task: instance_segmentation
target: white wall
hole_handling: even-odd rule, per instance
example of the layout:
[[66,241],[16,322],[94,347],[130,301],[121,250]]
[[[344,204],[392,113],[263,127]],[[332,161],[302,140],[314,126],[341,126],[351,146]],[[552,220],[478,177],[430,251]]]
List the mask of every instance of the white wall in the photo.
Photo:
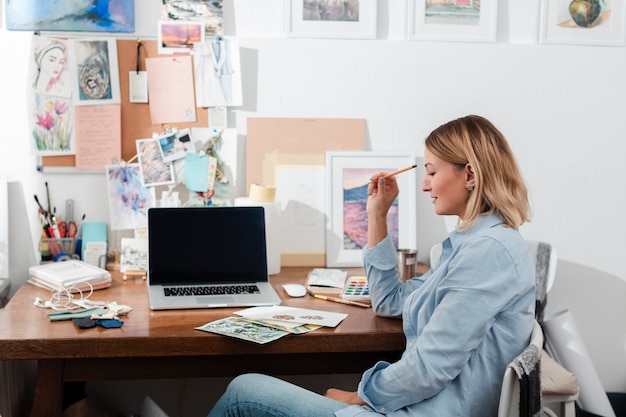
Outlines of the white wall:
[[[422,42],[404,40],[406,1],[380,0],[378,7],[378,40],[291,39],[283,36],[283,0],[225,0],[226,34],[240,40],[243,69],[244,106],[230,110],[230,125],[246,135],[246,117],[366,118],[369,150],[412,149],[421,154],[424,137],[442,122],[471,113],[484,115],[495,123],[509,139],[531,191],[534,214],[533,221],[521,229],[528,239],[548,241],[555,245],[562,260],[578,263],[626,281],[626,258],[624,251],[626,200],[626,141],[623,134],[626,130],[626,48],[538,44],[539,0],[500,0],[497,43]],[[0,112],[4,130],[0,167],[10,179],[23,182],[34,239],[39,235],[33,194],[44,195],[44,182],[48,180],[56,206],[69,197],[77,201],[77,213],[87,213],[88,220],[108,220],[104,175],[42,174],[35,171],[35,159],[29,152],[25,96],[30,34],[0,30],[0,45],[3,51],[11,51],[0,64]],[[429,246],[445,234],[443,219],[435,219],[427,203],[419,215],[420,257],[424,261]],[[137,37],[153,37],[160,2],[137,1]],[[626,376],[617,379],[605,377],[613,390],[626,391]]]

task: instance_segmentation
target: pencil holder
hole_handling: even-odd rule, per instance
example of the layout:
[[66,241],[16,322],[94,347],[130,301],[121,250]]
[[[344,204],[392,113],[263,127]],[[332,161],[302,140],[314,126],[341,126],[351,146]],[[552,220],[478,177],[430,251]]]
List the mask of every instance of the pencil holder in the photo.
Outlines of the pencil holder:
[[42,249],[46,245],[53,261],[58,261],[72,259],[80,259],[80,239],[70,238],[42,238]]

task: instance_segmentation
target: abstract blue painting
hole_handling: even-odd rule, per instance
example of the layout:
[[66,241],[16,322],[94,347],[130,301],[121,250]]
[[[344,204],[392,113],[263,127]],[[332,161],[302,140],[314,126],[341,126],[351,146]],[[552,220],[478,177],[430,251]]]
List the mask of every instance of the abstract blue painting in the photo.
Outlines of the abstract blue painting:
[[6,0],[6,24],[8,30],[43,31],[111,32],[135,32],[134,0],[69,0],[45,1],[29,0]]

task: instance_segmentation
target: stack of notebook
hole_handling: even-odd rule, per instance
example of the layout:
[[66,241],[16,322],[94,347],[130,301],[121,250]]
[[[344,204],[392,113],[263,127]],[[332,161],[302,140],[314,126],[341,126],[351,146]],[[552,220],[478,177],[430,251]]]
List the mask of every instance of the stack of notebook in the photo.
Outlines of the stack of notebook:
[[30,267],[28,282],[47,289],[61,291],[69,291],[75,293],[101,289],[110,287],[112,281],[111,275],[108,271],[87,263],[77,260],[69,260],[62,262],[54,262]]

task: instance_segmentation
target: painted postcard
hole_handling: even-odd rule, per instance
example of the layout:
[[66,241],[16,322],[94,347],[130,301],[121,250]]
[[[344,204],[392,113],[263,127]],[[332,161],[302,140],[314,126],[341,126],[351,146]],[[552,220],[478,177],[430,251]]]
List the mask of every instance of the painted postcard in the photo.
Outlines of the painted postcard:
[[41,35],[32,37],[29,67],[29,82],[32,89],[37,93],[68,98],[71,97],[72,89],[70,78],[68,55],[69,50],[67,40],[58,38],[53,38]]
[[179,131],[168,133],[159,137],[158,144],[165,162],[170,162],[175,160],[184,158],[187,152],[196,152],[194,143],[191,139],[189,129],[183,129]]
[[180,0],[162,0],[162,20],[195,21],[203,23],[205,30],[205,35],[210,36],[223,35],[223,0],[194,0],[190,1]]
[[255,323],[249,322],[240,318],[234,317],[228,317],[223,319],[217,320],[196,328],[198,330],[224,335],[260,344],[264,344],[271,342],[291,333],[276,329]]
[[203,24],[200,22],[178,21],[158,21],[158,54],[174,54],[179,53],[188,54],[193,50],[194,43],[203,42],[205,38]]
[[141,170],[141,175],[142,185],[147,186],[152,186],[174,184],[175,182],[173,163],[164,161],[159,147],[157,139],[141,139],[136,141],[137,153]]
[[40,156],[54,156],[75,154],[76,150],[75,144],[74,125],[74,114],[71,100],[61,97],[55,97],[33,93],[29,98],[29,121],[32,137],[32,148],[33,154]]
[[148,208],[156,206],[156,201],[154,188],[142,185],[142,178],[139,164],[127,164],[125,165],[111,165],[106,167],[108,189],[110,220],[110,226],[112,230],[126,230],[147,227],[147,214]]
[[66,31],[89,32],[135,32],[135,25],[134,0],[64,0],[29,2],[18,0],[6,0],[6,24],[8,30],[41,31]]
[[72,53],[70,66],[74,85],[74,105],[92,105],[121,104],[116,39],[108,39],[78,39],[71,42]]
[[255,319],[284,322],[294,324],[308,324],[329,327],[335,327],[341,323],[348,315],[344,313],[317,310],[284,306],[259,306],[233,312],[238,315],[250,319]]

